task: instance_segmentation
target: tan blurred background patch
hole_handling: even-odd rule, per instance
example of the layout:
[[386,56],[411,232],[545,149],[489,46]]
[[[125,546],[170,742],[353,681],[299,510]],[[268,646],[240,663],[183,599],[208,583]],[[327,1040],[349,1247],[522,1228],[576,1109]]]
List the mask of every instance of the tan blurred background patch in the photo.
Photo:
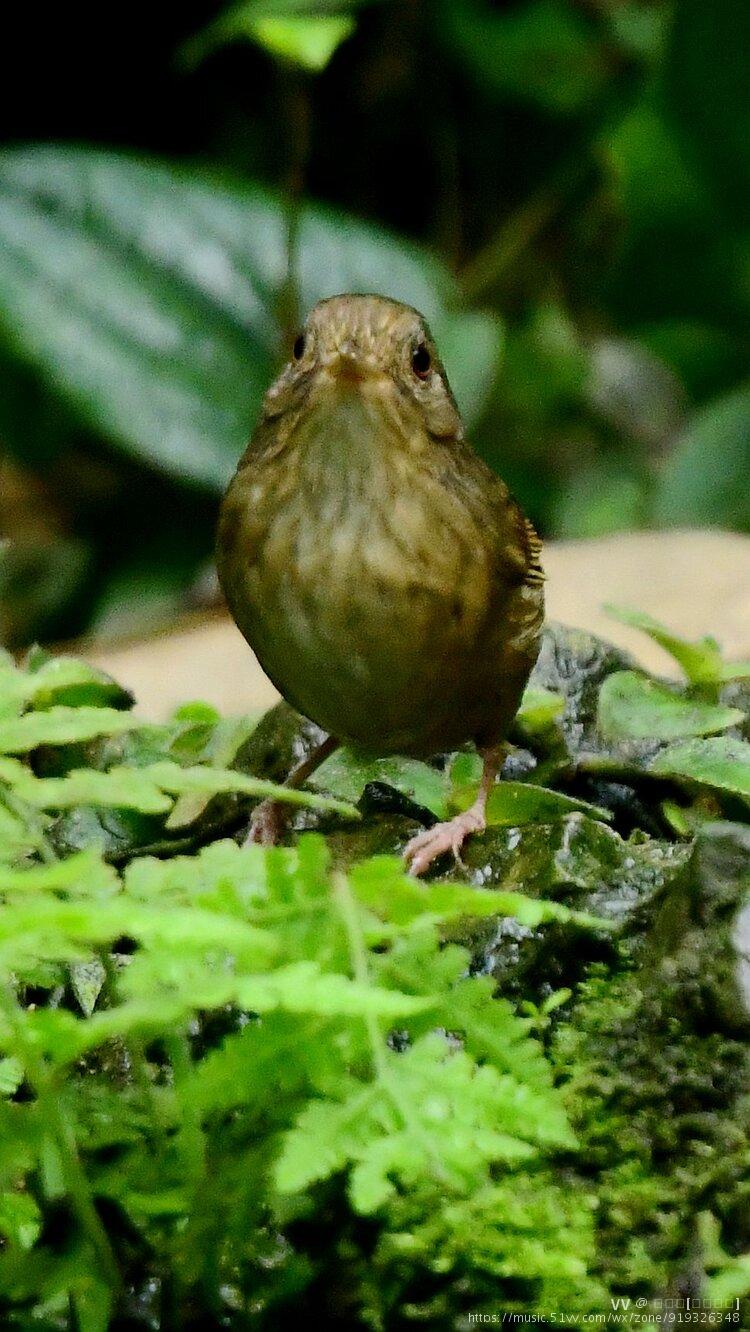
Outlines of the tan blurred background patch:
[[[659,673],[675,673],[670,657],[643,635],[608,618],[601,608],[607,601],[648,612],[685,637],[716,636],[730,659],[750,654],[750,537],[712,530],[661,532],[627,533],[599,539],[551,542],[545,548],[548,614],[551,618],[592,631],[632,651],[644,666]],[[108,671],[135,693],[139,714],[154,720],[164,719],[178,704],[199,697],[228,714],[267,708],[279,697],[232,622],[218,614],[184,619],[174,630],[135,643],[83,645],[83,655]]]

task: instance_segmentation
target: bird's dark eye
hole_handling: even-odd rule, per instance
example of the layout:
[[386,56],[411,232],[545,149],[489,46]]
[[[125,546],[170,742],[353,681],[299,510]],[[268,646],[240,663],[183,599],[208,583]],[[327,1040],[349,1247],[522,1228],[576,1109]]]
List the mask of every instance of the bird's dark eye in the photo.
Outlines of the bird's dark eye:
[[294,342],[292,350],[294,359],[298,361],[301,359],[304,354],[306,343],[305,337],[303,333],[299,333]]
[[419,343],[413,350],[411,362],[413,372],[421,379],[425,379],[428,375],[430,371],[432,362],[430,353],[425,343]]

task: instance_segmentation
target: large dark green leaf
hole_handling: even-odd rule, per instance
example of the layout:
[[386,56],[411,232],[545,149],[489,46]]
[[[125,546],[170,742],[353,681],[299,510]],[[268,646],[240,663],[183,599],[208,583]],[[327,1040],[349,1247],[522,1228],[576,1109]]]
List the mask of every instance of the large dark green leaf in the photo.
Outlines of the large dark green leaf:
[[[159,469],[217,488],[225,483],[243,446],[281,348],[276,302],[286,274],[285,219],[280,199],[264,189],[114,154],[82,149],[42,147],[0,154],[0,332],[12,353],[35,369],[94,429]],[[308,205],[301,219],[300,300],[305,309],[324,296],[345,290],[381,292],[418,306],[445,336],[448,366],[459,401],[477,403],[480,387],[490,381],[499,346],[494,323],[450,313],[456,289],[439,263],[375,227]],[[471,355],[467,355],[463,327],[473,330]]]

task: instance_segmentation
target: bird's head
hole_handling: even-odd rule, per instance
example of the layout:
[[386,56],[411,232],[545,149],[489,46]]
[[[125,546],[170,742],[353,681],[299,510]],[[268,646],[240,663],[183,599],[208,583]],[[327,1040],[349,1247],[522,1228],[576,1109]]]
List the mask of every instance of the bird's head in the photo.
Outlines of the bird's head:
[[293,343],[292,356],[264,398],[264,414],[266,420],[334,405],[347,398],[358,397],[371,408],[402,417],[405,425],[419,425],[436,438],[460,437],[462,429],[458,411],[428,326],[419,311],[381,296],[344,294],[321,301],[313,308]]

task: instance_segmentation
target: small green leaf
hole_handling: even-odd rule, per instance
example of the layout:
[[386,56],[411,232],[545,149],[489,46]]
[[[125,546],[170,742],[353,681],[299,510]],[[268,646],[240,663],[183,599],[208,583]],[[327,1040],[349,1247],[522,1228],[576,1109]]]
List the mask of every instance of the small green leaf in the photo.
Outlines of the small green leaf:
[[630,608],[606,604],[603,609],[612,618],[623,624],[642,630],[677,661],[690,683],[719,683],[750,676],[750,662],[724,662],[719,646],[714,638],[708,637],[695,641],[689,641],[671,632],[656,619],[645,613]]
[[601,686],[598,704],[598,728],[605,739],[617,741],[642,740],[662,741],[692,736],[702,736],[722,731],[743,721],[745,715],[737,709],[691,699],[637,672],[621,671],[608,676]]
[[89,1017],[94,1010],[98,998],[106,979],[106,972],[104,966],[97,957],[88,962],[73,963],[70,968],[71,987],[85,1016]]
[[707,739],[696,739],[683,744],[672,745],[656,756],[650,766],[650,771],[662,776],[681,778],[750,798],[750,742],[723,736]]
[[174,712],[172,720],[180,722],[186,722],[194,724],[214,725],[220,721],[220,715],[213,706],[200,700],[195,700],[181,704]]
[[516,723],[523,731],[533,735],[545,731],[560,715],[564,708],[564,701],[561,695],[546,688],[535,686],[527,686],[516,717]]
[[13,760],[0,758],[0,781],[7,781],[14,789],[19,798],[40,809],[59,810],[87,804],[102,807],[126,808],[149,814],[163,813],[171,809],[172,801],[154,782],[147,769],[115,768],[106,773],[91,769],[77,769],[63,777],[38,778],[24,765]]
[[[609,822],[612,817],[610,811],[580,799],[530,783],[501,780],[493,787],[487,804],[486,817],[489,826],[519,826],[526,823],[546,823],[553,822],[573,813],[585,814],[594,819]],[[459,804],[464,804],[458,793],[456,797]]]
[[310,780],[311,785],[345,800],[357,802],[367,784],[374,781],[386,783],[434,813],[440,818],[447,815],[447,781],[444,773],[417,759],[401,758],[363,759],[343,748],[327,758]]
[[26,670],[17,669],[7,657],[0,662],[0,718],[16,716],[27,706],[43,709],[54,703],[78,707],[85,705],[127,707],[132,703],[132,697],[105,673],[77,658],[62,656],[49,657],[40,649],[33,649]]
[[80,1332],[106,1332],[111,1325],[110,1316],[112,1311],[113,1297],[112,1291],[106,1283],[96,1279],[92,1271],[80,1281],[73,1293],[73,1300],[76,1316],[76,1325]]
[[127,708],[132,705],[133,697],[106,673],[78,658],[63,656],[48,656],[39,649],[35,649],[23,678],[25,699],[36,708],[46,708],[55,703],[78,707],[86,705]]
[[361,904],[398,926],[411,926],[417,921],[443,921],[465,916],[512,916],[531,929],[551,920],[579,925],[585,928],[609,928],[606,923],[586,913],[578,913],[558,903],[529,897],[519,892],[443,883],[419,883],[404,873],[402,864],[391,857],[376,857],[353,868],[350,874],[352,890]]
[[[486,809],[487,826],[517,827],[531,823],[551,823],[574,813],[581,813],[602,821],[611,821],[611,814],[608,810],[590,803],[532,783],[501,779],[492,786]],[[451,797],[451,806],[458,810],[466,810],[477,796],[476,781],[466,782],[460,780],[460,769],[464,760],[473,756],[458,755],[454,763],[452,773],[456,775]]]
[[17,1089],[23,1080],[24,1074],[23,1066],[17,1058],[11,1056],[0,1059],[0,1096],[11,1096]]
[[30,1250],[39,1236],[43,1219],[36,1203],[28,1192],[6,1191],[0,1194],[0,1233],[8,1243],[26,1251]]
[[235,792],[261,798],[269,797],[288,803],[335,813],[347,818],[360,819],[359,810],[345,801],[330,798],[305,790],[299,790],[260,779],[254,778],[233,770],[198,766],[183,768],[174,763],[162,762],[143,770],[157,786],[171,794],[198,793],[213,794]]
[[318,72],[324,69],[339,46],[351,35],[355,27],[355,21],[347,16],[295,17],[268,16],[252,19],[248,26],[248,35],[270,53],[310,71]]
[[43,712],[31,712],[19,717],[0,720],[0,752],[9,753],[29,752],[41,745],[58,745],[89,740],[100,735],[112,735],[136,728],[143,723],[131,715],[111,708],[86,706],[78,707],[54,706]]
[[90,769],[79,769],[59,778],[37,778],[24,764],[9,758],[0,758],[0,781],[8,782],[23,801],[43,809],[60,809],[86,805],[130,809],[149,814],[163,813],[171,809],[173,795],[193,795],[208,797],[220,793],[235,792],[261,798],[270,797],[293,804],[334,812],[344,817],[359,819],[359,812],[351,804],[305,791],[298,791],[230,770],[197,765],[184,768],[167,760],[141,768],[115,767],[106,772]]
[[357,7],[368,0],[339,0],[338,4],[325,0],[314,4],[309,0],[242,0],[224,12],[205,29],[187,42],[182,51],[182,57],[188,68],[195,66],[212,51],[224,45],[243,39],[253,41],[273,56],[314,73],[324,69],[339,46],[355,30],[355,19],[343,11]]

